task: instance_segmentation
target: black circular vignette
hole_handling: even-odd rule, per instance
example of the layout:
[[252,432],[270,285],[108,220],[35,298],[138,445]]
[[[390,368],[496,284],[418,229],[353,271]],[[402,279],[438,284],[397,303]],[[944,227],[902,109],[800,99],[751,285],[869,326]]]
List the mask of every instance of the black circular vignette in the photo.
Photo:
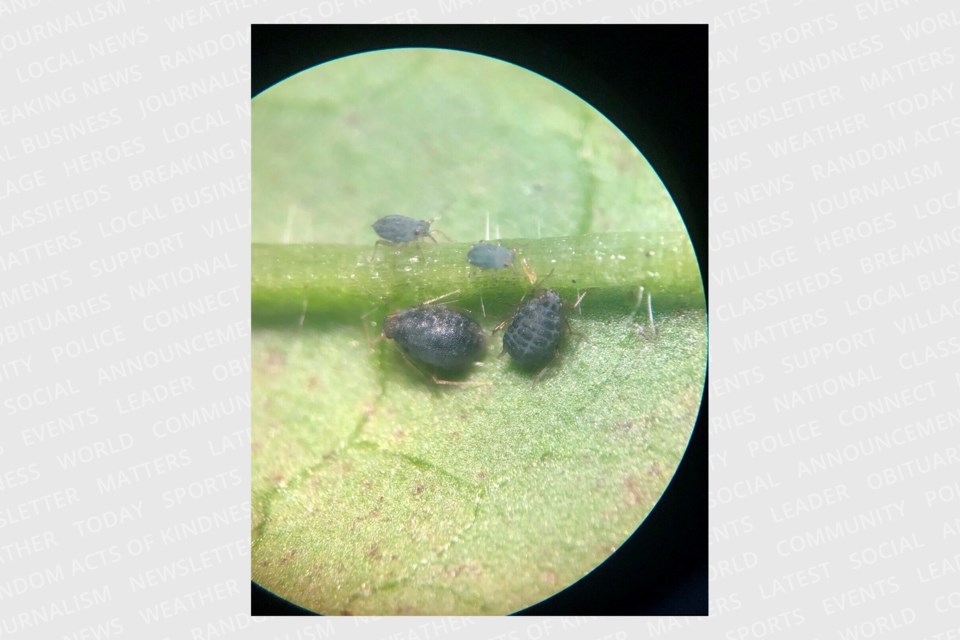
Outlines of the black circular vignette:
[[[252,96],[296,73],[334,59],[363,52],[402,47],[433,47],[476,53],[507,61],[535,72],[565,87],[599,110],[633,142],[657,172],[677,206],[690,234],[707,296],[708,118],[707,104],[708,56],[707,25],[252,25]],[[554,596],[516,613],[520,615],[708,615],[707,425],[708,402],[705,394],[689,445],[670,484],[649,516],[622,546],[590,574]],[[287,602],[252,582],[252,615],[307,615],[311,612]]]

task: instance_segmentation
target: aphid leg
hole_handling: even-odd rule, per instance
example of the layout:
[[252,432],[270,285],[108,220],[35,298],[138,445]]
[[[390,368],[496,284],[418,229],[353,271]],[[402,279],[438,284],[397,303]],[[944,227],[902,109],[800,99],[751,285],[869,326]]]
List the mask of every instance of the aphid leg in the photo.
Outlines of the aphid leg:
[[445,385],[468,386],[487,386],[492,384],[492,382],[487,380],[466,380],[462,381],[446,380],[439,378],[432,374],[430,375],[434,383]]
[[[573,331],[567,319],[564,316],[563,320],[567,334],[576,335],[579,339],[589,341],[586,335],[580,332]],[[580,312],[580,304],[589,291],[589,289],[581,293],[579,293],[577,298],[572,307]]]
[[415,362],[404,353],[402,349],[396,349],[407,363],[414,369],[423,376],[432,380],[435,384],[442,385],[471,386],[484,385],[493,384],[489,381],[475,381],[469,380],[461,381],[447,380],[439,378],[434,373],[429,373],[420,368]]
[[434,229],[429,232],[428,235],[435,243],[437,243],[436,239],[431,234],[435,233],[439,234],[442,238],[448,242],[454,242],[448,235],[443,232],[439,230]]
[[[535,382],[539,382],[546,371],[550,368],[548,363],[536,374],[534,375],[533,380]],[[551,362],[559,356],[559,350],[555,355]]]
[[480,300],[483,317],[486,318],[485,309],[482,296],[480,296]]
[[510,322],[511,318],[508,318],[498,323],[491,332],[491,335],[494,335],[496,332],[501,330],[506,325]]
[[375,260],[378,248],[381,245],[386,245],[391,246],[395,244],[382,239],[378,239],[375,243],[375,247],[373,253],[371,257],[371,261]]
[[307,310],[308,300],[304,298],[303,302],[303,306],[301,315],[299,319],[299,327],[303,327]]
[[590,342],[589,341],[588,338],[584,333],[573,330],[566,318],[563,318],[564,328],[565,326],[565,332],[570,335],[575,335],[578,339]]

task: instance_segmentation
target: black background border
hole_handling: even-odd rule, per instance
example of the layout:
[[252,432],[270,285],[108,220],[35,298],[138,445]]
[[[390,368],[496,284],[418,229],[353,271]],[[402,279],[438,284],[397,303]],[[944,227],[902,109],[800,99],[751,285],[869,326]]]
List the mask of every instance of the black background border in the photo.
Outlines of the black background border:
[[[700,25],[252,25],[252,96],[294,74],[321,63],[362,52],[401,47],[435,47],[476,53],[504,60],[536,72],[575,93],[606,116],[637,146],[659,175],[684,218],[699,262],[704,289],[707,293],[708,149],[708,27]],[[705,394],[690,442],[675,475],[661,499],[646,520],[612,556],[584,578],[550,598],[521,611],[516,615],[708,615],[708,514],[707,398]],[[251,582],[251,615],[313,615]]]

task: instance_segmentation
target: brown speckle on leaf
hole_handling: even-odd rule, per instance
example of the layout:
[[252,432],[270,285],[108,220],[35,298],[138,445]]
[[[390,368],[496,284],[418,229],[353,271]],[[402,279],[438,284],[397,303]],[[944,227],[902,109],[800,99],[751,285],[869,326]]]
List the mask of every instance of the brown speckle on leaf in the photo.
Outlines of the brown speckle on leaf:
[[633,475],[629,475],[624,482],[625,498],[628,505],[632,507],[643,503],[644,499],[644,491],[637,476]]
[[265,368],[266,373],[270,375],[276,375],[280,373],[284,370],[286,363],[286,355],[284,352],[274,349],[269,352],[266,359]]
[[449,577],[456,578],[461,576],[468,577],[476,577],[480,576],[482,572],[481,565],[475,561],[466,561],[468,562],[444,568],[444,573]]

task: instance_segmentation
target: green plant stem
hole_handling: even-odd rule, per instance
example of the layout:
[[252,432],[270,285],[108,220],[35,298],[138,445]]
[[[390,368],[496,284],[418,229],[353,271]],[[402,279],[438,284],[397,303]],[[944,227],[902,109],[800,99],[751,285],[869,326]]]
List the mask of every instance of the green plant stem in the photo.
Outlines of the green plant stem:
[[682,307],[703,308],[703,291],[695,258],[685,234],[672,237],[630,232],[536,239],[503,240],[498,243],[517,250],[516,267],[483,272],[465,262],[471,243],[428,243],[377,247],[375,259],[373,243],[368,247],[316,244],[254,244],[252,248],[252,306],[254,323],[289,322],[291,318],[353,320],[380,305],[401,309],[454,291],[460,304],[482,303],[486,312],[499,312],[514,305],[532,289],[519,262],[523,259],[537,274],[539,286],[557,289],[566,300],[587,289],[590,300],[603,299],[625,308],[637,305],[639,288],[652,294],[657,309]]

